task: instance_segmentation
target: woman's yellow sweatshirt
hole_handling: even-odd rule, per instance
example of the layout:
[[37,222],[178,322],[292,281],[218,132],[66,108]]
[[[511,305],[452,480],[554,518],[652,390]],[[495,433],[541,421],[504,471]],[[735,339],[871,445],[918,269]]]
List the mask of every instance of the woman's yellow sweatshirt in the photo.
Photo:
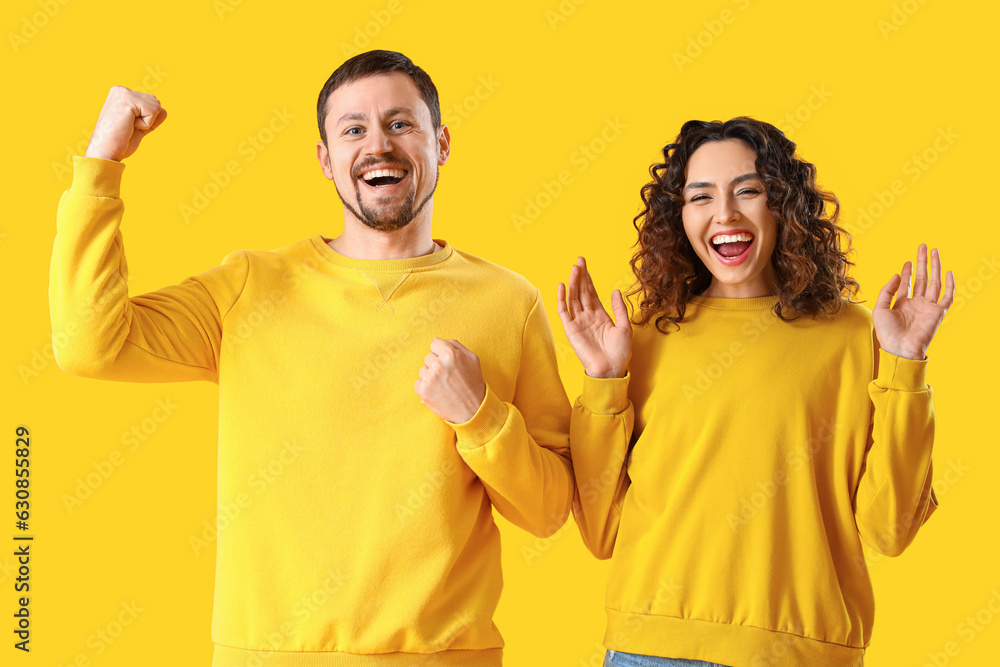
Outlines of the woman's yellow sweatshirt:
[[907,360],[877,349],[870,310],[847,301],[835,320],[805,318],[783,323],[772,311],[778,297],[735,299],[693,297],[684,321],[664,336],[651,324],[635,329],[630,373],[623,379],[585,379],[583,392],[573,408],[570,439],[577,486],[574,514],[588,548],[598,557],[613,559],[606,594],[606,647],[617,651],[716,662],[734,667],[843,667],[860,665],[873,628],[874,600],[861,540],[882,554],[900,554],[937,506],[931,486],[934,419],[931,388],[925,383],[926,361]]
[[[492,510],[540,537],[556,532],[569,515],[574,487],[568,456],[569,403],[559,377],[550,329],[539,291],[516,273],[449,247],[427,256],[384,261],[351,259],[334,252],[321,234],[273,251],[243,250],[230,253],[220,266],[163,289],[129,298],[121,222],[125,205],[119,197],[122,162],[74,156],[73,184],[60,199],[50,278],[50,309],[54,336],[64,333],[69,342],[56,348],[58,365],[76,376],[140,382],[211,381],[219,386],[218,504],[237,515],[219,524],[212,638],[215,643],[214,666],[500,666],[503,641],[492,619],[502,588],[499,535]],[[483,404],[469,421],[455,426],[435,416],[416,396],[413,385],[434,336],[457,339],[479,356],[488,390]]]

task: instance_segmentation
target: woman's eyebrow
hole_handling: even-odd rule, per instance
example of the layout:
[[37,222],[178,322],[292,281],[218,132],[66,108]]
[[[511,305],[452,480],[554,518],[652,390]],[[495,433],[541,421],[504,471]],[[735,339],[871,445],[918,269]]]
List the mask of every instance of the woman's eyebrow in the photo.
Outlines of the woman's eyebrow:
[[755,171],[750,173],[746,173],[736,177],[730,183],[730,185],[734,185],[748,180],[760,179],[759,175]]
[[[748,180],[759,179],[759,175],[755,172],[741,174],[730,181],[730,185],[734,185]],[[715,187],[713,183],[705,181],[699,181],[688,184],[684,189],[685,191],[694,189]]]

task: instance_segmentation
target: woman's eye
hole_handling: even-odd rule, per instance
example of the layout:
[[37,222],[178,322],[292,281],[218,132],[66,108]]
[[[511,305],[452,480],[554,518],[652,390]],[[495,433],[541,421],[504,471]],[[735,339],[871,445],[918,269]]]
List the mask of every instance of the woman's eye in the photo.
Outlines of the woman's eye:
[[746,188],[742,190],[737,194],[760,194],[760,191],[756,189],[750,188]]
[[697,195],[693,197],[692,196],[691,202],[695,202],[701,200],[705,200],[709,198],[707,197],[709,196],[701,194],[703,195]]

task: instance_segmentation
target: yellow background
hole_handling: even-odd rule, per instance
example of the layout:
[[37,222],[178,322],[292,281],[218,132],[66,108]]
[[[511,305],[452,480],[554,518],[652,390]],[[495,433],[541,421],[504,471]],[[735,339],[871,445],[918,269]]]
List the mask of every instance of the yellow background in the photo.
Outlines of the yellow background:
[[[32,430],[32,652],[13,650],[13,545],[0,555],[0,654],[4,665],[209,665],[214,548],[195,553],[189,543],[215,516],[217,389],[213,384],[122,384],[69,377],[51,361],[47,276],[59,196],[70,185],[70,155],[82,154],[109,88],[116,83],[157,95],[170,115],[126,162],[124,232],[133,295],[155,289],[216,266],[231,249],[277,247],[320,233],[334,237],[342,226],[342,206],[316,163],[315,99],[326,78],[348,56],[371,47],[401,50],[430,73],[440,91],[443,120],[452,129],[452,157],[441,173],[435,208],[434,236],[520,272],[544,291],[568,394],[576,397],[581,372],[556,319],[555,290],[578,254],[587,256],[602,296],[627,283],[633,224],[648,166],[686,120],[752,115],[785,129],[843,205],[843,224],[855,233],[856,273],[867,302],[923,241],[943,248],[944,263],[958,276],[959,297],[930,349],[929,381],[936,391],[935,485],[942,506],[904,555],[870,562],[877,598],[876,623],[866,665],[996,665],[1000,637],[1000,587],[997,550],[997,371],[996,161],[997,7],[973,1],[871,0],[833,3],[751,0],[628,3],[603,0],[493,4],[407,0],[311,3],[226,0],[170,3],[9,0],[2,11],[4,216],[0,224],[0,262],[3,284],[3,431],[9,447],[1,483],[3,544],[12,545],[14,427],[27,424]],[[506,587],[496,621],[505,637],[507,665],[600,665],[606,564],[588,555],[572,522],[550,540],[537,540],[502,522]],[[117,450],[123,458],[87,499],[69,511],[63,499]],[[241,170],[187,221],[181,212],[231,159]],[[294,116],[282,130],[266,135],[276,109]],[[97,638],[122,619],[130,621],[111,645]],[[251,135],[270,141],[252,157],[244,144]],[[134,452],[121,438],[135,427],[144,435]],[[156,422],[158,399],[177,406]]]

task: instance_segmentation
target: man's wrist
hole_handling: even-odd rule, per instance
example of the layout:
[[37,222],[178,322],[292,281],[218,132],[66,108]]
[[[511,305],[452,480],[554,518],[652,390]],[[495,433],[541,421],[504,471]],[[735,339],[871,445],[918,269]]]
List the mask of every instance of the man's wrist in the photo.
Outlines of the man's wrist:
[[481,398],[479,398],[478,402],[473,403],[474,398],[467,403],[466,406],[464,418],[450,423],[457,424],[462,424],[466,423],[473,418],[480,409],[486,398],[486,388],[484,383],[481,392]]
[[476,412],[468,421],[461,423],[448,423],[455,430],[457,437],[457,445],[460,450],[474,449],[493,439],[500,432],[508,417],[508,406],[493,393],[487,385],[486,396]]

